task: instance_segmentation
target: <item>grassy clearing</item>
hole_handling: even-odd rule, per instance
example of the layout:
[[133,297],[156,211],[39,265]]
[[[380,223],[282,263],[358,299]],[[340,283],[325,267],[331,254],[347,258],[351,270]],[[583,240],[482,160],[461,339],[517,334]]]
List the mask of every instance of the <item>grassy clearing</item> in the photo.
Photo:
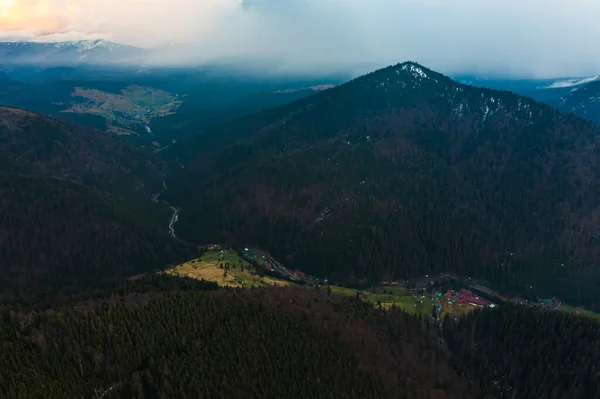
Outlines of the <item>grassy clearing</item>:
[[408,291],[407,289],[403,287],[388,286],[384,286],[382,287],[378,287],[374,290],[379,293],[384,293],[392,295],[401,296],[406,296],[408,295]]
[[579,314],[579,315],[600,321],[600,315],[595,313],[588,310],[578,310],[568,305],[563,305],[559,308],[564,311],[568,313],[570,313]]
[[186,262],[169,270],[165,271],[167,273],[215,282],[221,286],[226,287],[262,287],[285,286],[292,285],[292,283],[269,276],[259,276],[256,272],[254,267],[246,261],[241,258],[236,252],[232,251],[222,252],[218,251],[204,253],[202,257]]
[[356,295],[356,294],[361,292],[361,291],[354,289],[338,286],[331,285],[330,287],[332,292],[338,294],[350,296]]
[[[350,296],[354,296],[358,294],[362,299],[371,303],[378,307],[380,303],[383,308],[389,309],[393,306],[401,309],[407,312],[417,314],[427,315],[431,314],[433,306],[433,301],[428,295],[414,298],[410,295],[408,295],[406,289],[399,287],[392,288],[390,292],[390,287],[379,287],[375,288],[374,292],[363,291],[339,286],[330,286],[333,293]],[[420,307],[414,306],[418,302]]]

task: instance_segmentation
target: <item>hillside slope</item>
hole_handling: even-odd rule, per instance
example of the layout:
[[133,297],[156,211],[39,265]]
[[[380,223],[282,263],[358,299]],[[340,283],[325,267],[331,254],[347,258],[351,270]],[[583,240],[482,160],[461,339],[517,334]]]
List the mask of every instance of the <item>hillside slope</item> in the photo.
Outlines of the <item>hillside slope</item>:
[[[598,131],[589,123],[518,95],[462,85],[414,63],[405,63],[380,70],[307,99],[238,120],[207,134],[184,141],[170,151],[187,166],[170,195],[184,207],[179,232],[198,242],[218,239],[256,243],[272,250],[276,256],[311,273],[341,280],[368,280],[398,278],[438,272],[485,276],[505,288],[561,295],[575,302],[598,303],[593,287],[600,277],[593,263],[600,255],[598,207],[600,166],[598,156]],[[573,292],[575,282],[583,285]]]
[[160,190],[166,173],[166,164],[149,151],[124,142],[113,136],[94,131],[37,114],[14,108],[0,107],[0,159],[14,170],[23,173],[48,176],[72,180],[97,188],[121,193],[150,195]]
[[18,109],[0,108],[0,287],[5,288],[18,288],[24,292],[30,289],[61,287],[69,284],[92,283],[129,276],[135,273],[163,268],[169,264],[185,259],[193,251],[169,236],[168,223],[172,212],[165,204],[151,202],[151,196],[162,190],[166,165],[151,153],[121,141],[114,137]]

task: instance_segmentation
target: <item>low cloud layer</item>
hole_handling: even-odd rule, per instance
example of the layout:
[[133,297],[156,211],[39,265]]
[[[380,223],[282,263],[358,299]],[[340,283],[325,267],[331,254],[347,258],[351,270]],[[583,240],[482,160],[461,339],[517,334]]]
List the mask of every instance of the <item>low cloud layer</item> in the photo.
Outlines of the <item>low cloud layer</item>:
[[413,60],[447,73],[474,73],[499,76],[546,77],[596,75],[600,73],[600,23],[600,1],[593,0],[100,0],[0,0],[0,37],[26,37],[49,41],[100,37],[122,43],[161,49],[156,62],[192,63],[234,59],[299,71],[349,70],[358,73],[404,60]]

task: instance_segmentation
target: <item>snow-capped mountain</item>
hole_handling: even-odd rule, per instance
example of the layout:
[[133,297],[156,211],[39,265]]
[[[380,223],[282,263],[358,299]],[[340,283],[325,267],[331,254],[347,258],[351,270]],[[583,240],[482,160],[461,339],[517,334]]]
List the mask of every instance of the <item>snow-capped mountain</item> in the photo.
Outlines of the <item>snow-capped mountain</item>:
[[571,88],[587,84],[592,82],[598,80],[600,76],[595,76],[580,78],[558,80],[549,85],[541,87],[543,89],[552,89]]
[[67,42],[62,42],[54,43],[55,48],[72,48],[76,51],[81,53],[82,52],[87,51],[98,48],[104,48],[110,51],[124,47],[122,45],[100,39],[96,40],[86,40]]
[[140,48],[118,44],[104,40],[92,40],[71,41],[63,42],[0,42],[0,64],[31,64],[54,65],[99,64],[116,64],[141,61],[146,54],[146,50]]
[[505,79],[486,79],[474,76],[464,76],[454,78],[461,83],[481,87],[511,91],[533,98],[564,111],[570,112],[600,125],[600,75],[583,77],[547,79],[540,80],[530,79],[515,80]]

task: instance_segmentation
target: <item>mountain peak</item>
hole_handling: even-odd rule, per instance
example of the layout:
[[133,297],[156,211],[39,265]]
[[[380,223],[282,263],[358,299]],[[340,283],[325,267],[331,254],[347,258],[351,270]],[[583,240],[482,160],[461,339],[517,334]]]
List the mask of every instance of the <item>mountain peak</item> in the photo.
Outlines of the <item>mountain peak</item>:
[[377,83],[374,85],[386,89],[397,87],[404,89],[411,87],[417,88],[425,84],[455,83],[445,76],[441,74],[431,70],[416,62],[410,61],[394,64],[387,67],[373,72],[357,79],[373,84],[374,79]]
[[40,64],[67,65],[83,63],[89,64],[98,63],[104,64],[109,63],[137,62],[148,54],[144,49],[116,43],[101,39],[54,42],[23,41],[19,42],[0,42],[0,64]]
[[54,47],[59,48],[70,47],[75,48],[75,50],[79,52],[88,51],[93,49],[102,47],[107,49],[110,51],[114,50],[114,49],[122,46],[118,44],[108,41],[101,39],[97,39],[93,40],[88,40],[72,41],[60,42],[54,43]]
[[402,72],[407,72],[411,73],[416,77],[426,78],[428,76],[428,72],[432,72],[432,71],[417,63],[412,61],[408,61],[402,63],[396,64],[394,67],[398,73]]

